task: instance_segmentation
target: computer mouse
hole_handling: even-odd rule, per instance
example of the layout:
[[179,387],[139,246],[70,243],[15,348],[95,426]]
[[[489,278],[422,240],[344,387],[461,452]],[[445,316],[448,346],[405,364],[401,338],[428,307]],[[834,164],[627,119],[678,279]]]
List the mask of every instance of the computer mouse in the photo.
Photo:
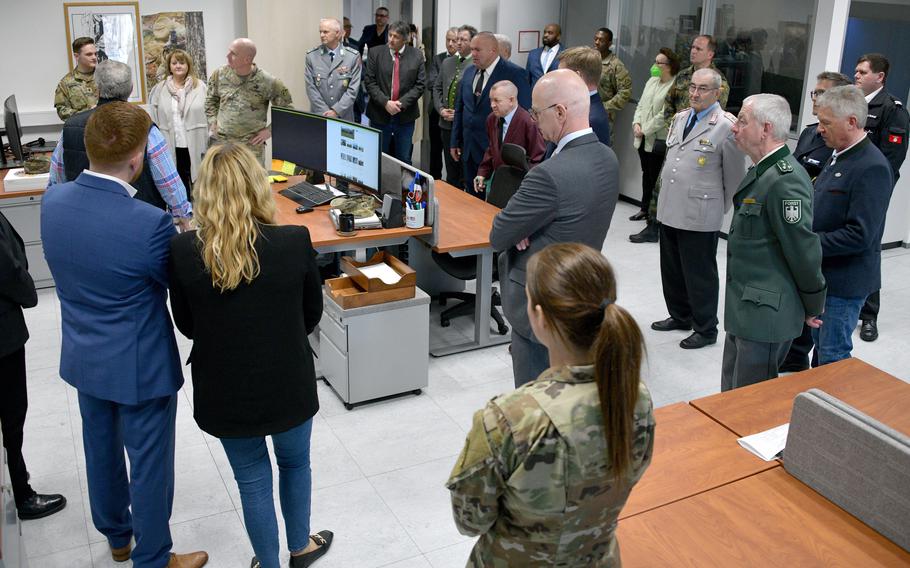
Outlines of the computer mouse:
[[301,205],[302,206],[298,206],[295,210],[297,214],[303,214],[311,212],[315,210],[313,208]]

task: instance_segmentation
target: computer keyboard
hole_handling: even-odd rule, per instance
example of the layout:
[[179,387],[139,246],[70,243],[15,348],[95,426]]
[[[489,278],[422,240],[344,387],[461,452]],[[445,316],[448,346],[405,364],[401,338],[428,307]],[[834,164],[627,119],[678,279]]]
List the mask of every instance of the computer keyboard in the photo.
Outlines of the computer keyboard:
[[333,192],[327,189],[322,189],[305,181],[303,181],[278,192],[282,195],[302,205],[309,206],[318,206],[329,202],[336,196]]

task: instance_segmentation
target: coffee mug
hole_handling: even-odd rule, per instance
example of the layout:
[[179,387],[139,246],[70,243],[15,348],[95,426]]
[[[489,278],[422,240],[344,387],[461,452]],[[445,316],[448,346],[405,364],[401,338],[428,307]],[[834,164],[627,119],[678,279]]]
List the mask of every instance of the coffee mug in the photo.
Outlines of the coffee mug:
[[347,213],[342,213],[339,217],[339,231],[346,233],[353,232],[355,229],[355,219],[353,214]]

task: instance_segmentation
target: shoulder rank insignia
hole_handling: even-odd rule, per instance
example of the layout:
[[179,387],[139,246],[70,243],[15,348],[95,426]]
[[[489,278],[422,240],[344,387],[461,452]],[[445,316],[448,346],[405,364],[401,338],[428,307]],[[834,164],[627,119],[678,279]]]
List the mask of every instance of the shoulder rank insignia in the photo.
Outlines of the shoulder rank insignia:
[[782,204],[783,216],[785,221],[790,224],[794,224],[800,221],[801,217],[801,202],[799,199],[791,200],[783,199]]
[[782,159],[776,162],[776,166],[780,173],[783,174],[791,173],[793,170],[791,164],[784,159]]

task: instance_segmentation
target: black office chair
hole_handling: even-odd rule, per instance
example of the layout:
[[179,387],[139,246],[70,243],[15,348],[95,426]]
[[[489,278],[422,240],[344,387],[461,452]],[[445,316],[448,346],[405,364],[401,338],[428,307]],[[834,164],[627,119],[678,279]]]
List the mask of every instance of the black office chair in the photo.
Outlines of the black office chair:
[[[512,196],[516,192],[529,168],[525,149],[515,144],[506,143],[501,150],[504,164],[496,169],[487,192],[487,202],[500,208],[504,208]],[[462,302],[443,311],[440,316],[440,326],[449,327],[451,318],[471,314],[475,311],[476,299],[475,294],[464,292],[441,292],[438,298],[440,305],[445,306],[449,299],[458,299]],[[433,252],[433,258],[442,269],[452,276],[461,280],[472,280],[476,278],[476,260],[472,257],[454,257],[450,255]],[[498,291],[494,291],[491,304],[491,316],[497,324],[497,330],[500,335],[504,335],[510,331],[497,307],[501,305],[501,298]],[[498,280],[496,257],[494,255],[493,270],[493,281]]]

